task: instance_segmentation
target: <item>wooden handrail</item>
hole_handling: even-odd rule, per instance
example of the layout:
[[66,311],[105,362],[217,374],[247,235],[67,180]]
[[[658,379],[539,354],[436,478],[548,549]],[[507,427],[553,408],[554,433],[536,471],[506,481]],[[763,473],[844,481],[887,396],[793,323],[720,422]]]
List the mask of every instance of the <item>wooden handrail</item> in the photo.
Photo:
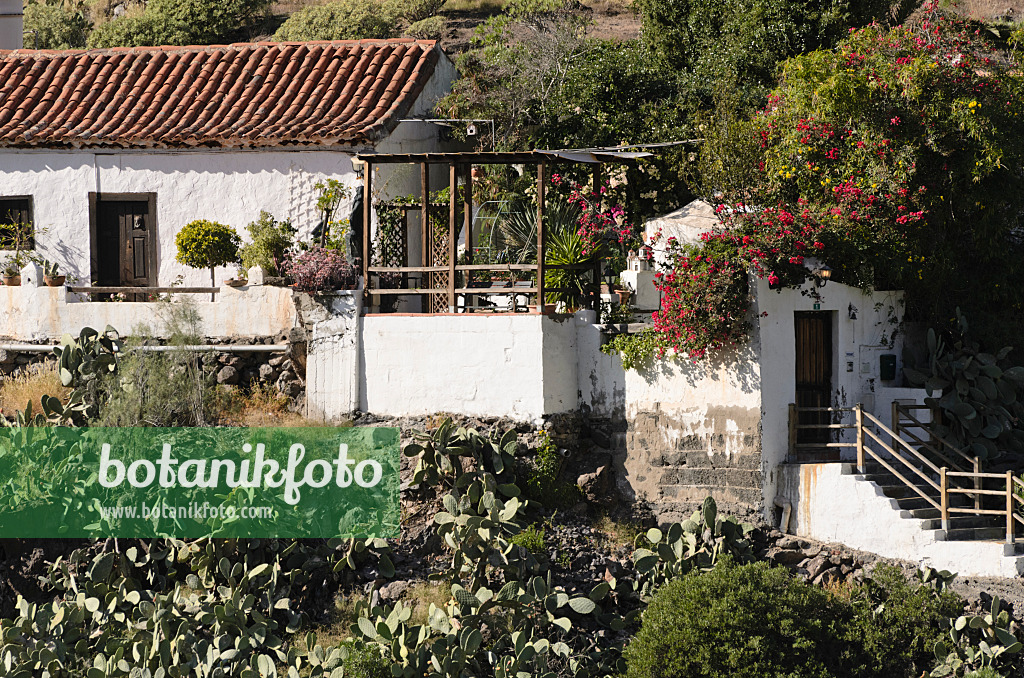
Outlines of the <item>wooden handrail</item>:
[[[886,462],[881,456],[876,454],[871,448],[865,445],[864,449],[869,454],[880,464],[901,480],[902,480],[907,487],[913,490],[929,503],[934,508],[942,510],[942,506],[931,497],[922,491],[919,486],[912,483],[908,480],[893,467]],[[870,431],[868,428],[864,430]]]
[[[1024,491],[1024,478],[1015,476],[1011,473],[984,473],[980,471],[980,462],[939,436],[933,437],[943,446],[954,451],[969,462],[974,470],[965,470],[937,448],[899,425],[900,418],[894,416],[894,427],[912,439],[909,443],[860,405],[850,408],[802,408],[789,404],[790,456],[798,449],[820,447],[856,447],[858,469],[863,473],[868,456],[888,471],[929,505],[940,512],[942,528],[948,531],[950,515],[1006,516],[1006,542],[1013,545],[1018,524],[1024,525],[1024,516],[1016,510],[1019,505],[1024,505],[1024,497],[1015,492],[1016,487]],[[856,443],[796,443],[797,431],[804,429],[842,429],[855,428],[857,436]],[[800,424],[797,416],[802,412],[840,412],[854,411],[856,424]],[[929,431],[927,426],[905,412],[909,409],[931,409],[926,406],[898,405],[894,403],[893,412],[905,415],[918,427]],[[982,496],[1007,498],[1005,509],[982,508]],[[974,498],[974,506],[962,507],[951,506],[950,498],[955,495],[966,495]],[[950,465],[940,467],[910,443],[916,442]],[[1004,489],[984,489],[982,483],[986,481],[1005,480]],[[973,481],[973,487],[950,486],[950,480]],[[925,483],[919,484],[911,481],[905,473],[908,468]],[[938,483],[931,478],[926,471],[934,472],[938,477]],[[937,498],[925,492],[929,488],[939,493]],[[892,456],[887,460],[874,446]],[[893,441],[891,446],[884,441],[887,436]]]
[[[907,411],[911,406],[900,403],[896,403],[896,408],[898,412],[914,423],[918,427],[928,431],[929,435],[946,447],[952,450],[963,459],[973,464],[974,458],[967,454],[960,448],[940,436],[936,435],[929,425],[923,423]],[[921,443],[940,456],[946,457],[922,440]],[[931,409],[930,406],[922,405],[915,405],[912,409]],[[907,434],[912,435],[920,441],[920,438],[914,434]]]
[[[873,439],[896,459],[900,460],[905,466],[916,473],[923,480],[934,489],[939,490],[940,488],[939,484],[932,480],[920,469],[912,464],[883,442],[880,436],[869,428],[863,429],[867,435]],[[869,448],[865,448],[877,460],[881,461],[881,457]],[[907,485],[916,488],[916,486],[897,474]],[[933,467],[936,473],[940,473],[939,467]]]
[[[937,474],[940,468],[924,456],[905,441],[895,435],[896,434],[870,412],[864,411],[863,416],[870,422],[881,429],[882,433],[897,441],[902,447],[917,459],[925,464]],[[870,428],[865,427],[865,431],[892,454],[897,457],[902,459],[898,453],[878,438]],[[920,471],[911,465],[907,464],[916,470]]]

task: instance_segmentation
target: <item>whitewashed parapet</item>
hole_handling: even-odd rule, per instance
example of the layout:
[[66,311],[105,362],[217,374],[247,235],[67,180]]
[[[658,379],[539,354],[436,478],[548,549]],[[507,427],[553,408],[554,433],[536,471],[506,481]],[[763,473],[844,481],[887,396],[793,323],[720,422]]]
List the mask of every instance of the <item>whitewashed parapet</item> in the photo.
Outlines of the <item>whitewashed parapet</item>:
[[308,418],[325,421],[334,421],[349,415],[359,407],[360,365],[359,317],[361,312],[362,289],[314,295],[298,295],[296,302],[300,309],[301,322],[306,328],[306,414]]
[[[0,336],[16,340],[33,340],[56,339],[66,333],[76,335],[85,326],[101,329],[109,325],[127,335],[134,327],[145,325],[158,335],[162,328],[161,310],[163,306],[160,302],[93,302],[62,287],[26,285],[24,277],[22,286],[0,286]],[[212,302],[207,294],[175,295],[176,301],[188,296],[202,319],[201,333],[208,337],[227,338],[239,336],[269,336],[287,332],[296,322],[291,288],[252,285],[235,288],[223,286]]]

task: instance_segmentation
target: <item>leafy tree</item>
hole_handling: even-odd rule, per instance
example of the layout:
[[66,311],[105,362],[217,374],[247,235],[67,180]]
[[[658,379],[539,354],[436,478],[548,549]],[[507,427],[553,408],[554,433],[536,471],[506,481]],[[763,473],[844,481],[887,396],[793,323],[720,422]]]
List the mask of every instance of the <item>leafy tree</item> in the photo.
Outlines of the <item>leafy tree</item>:
[[[792,56],[817,49],[830,47],[844,37],[851,26],[862,26],[887,17],[891,3],[887,0],[825,0],[821,2],[802,0],[635,0],[634,7],[639,13],[643,22],[642,40],[651,50],[664,58],[671,69],[681,74],[684,90],[707,105],[713,103],[716,91],[732,91],[746,108],[758,107],[775,83],[776,68],[779,63]],[[910,10],[912,3],[900,3]]]
[[294,41],[387,38],[394,36],[396,17],[393,6],[376,0],[337,0],[321,5],[315,5],[304,7],[290,16],[274,35],[274,39],[280,41]]
[[30,48],[59,50],[85,47],[87,35],[91,26],[82,8],[70,8],[61,3],[54,4],[39,0],[32,0],[24,6],[24,16],[25,46]]
[[995,347],[1014,342],[1024,324],[1021,227],[1024,198],[1021,169],[1024,158],[1024,139],[1018,130],[1024,102],[1020,69],[997,52],[970,25],[933,10],[918,24],[887,31],[874,26],[855,32],[835,49],[800,56],[785,64],[782,81],[756,125],[763,148],[755,200],[762,205],[784,205],[813,226],[835,278],[854,285],[907,289],[909,318],[951,325],[959,305]]

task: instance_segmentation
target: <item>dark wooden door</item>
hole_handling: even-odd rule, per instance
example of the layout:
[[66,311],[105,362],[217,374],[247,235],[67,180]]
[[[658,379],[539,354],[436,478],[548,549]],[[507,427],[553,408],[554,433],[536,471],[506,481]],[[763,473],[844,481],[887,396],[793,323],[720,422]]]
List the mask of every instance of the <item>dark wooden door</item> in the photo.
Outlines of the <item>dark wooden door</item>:
[[150,202],[146,200],[99,200],[96,206],[96,262],[95,281],[98,286],[126,286],[137,287],[156,286],[155,272],[152,268],[155,237],[150,210]]
[[[800,408],[825,408],[831,406],[833,353],[832,336],[832,320],[830,312],[795,312],[796,375],[796,405]],[[799,429],[797,443],[825,443],[830,441],[830,430],[826,428]],[[800,412],[799,424],[825,425],[830,422],[829,412]]]

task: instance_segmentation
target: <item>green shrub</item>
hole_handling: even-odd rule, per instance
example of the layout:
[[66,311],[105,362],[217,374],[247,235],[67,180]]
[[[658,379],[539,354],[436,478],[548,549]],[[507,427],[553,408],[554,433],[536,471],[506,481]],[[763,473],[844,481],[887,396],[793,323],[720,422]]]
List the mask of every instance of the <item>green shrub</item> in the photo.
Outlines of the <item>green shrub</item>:
[[360,641],[352,644],[349,648],[348,657],[343,661],[344,675],[356,678],[391,678],[392,674],[389,665],[382,657],[378,649]]
[[276,41],[296,41],[388,38],[394,36],[396,17],[381,3],[375,0],[339,0],[322,5],[308,6],[292,14],[277,31],[273,36]]
[[296,230],[288,220],[278,221],[268,212],[261,210],[259,219],[250,223],[246,228],[252,242],[240,247],[239,253],[243,266],[248,269],[254,266],[260,266],[270,275],[276,276],[281,275],[280,267],[284,260],[285,254],[292,245]]
[[141,14],[118,17],[98,26],[89,36],[88,45],[94,47],[209,44],[234,42],[236,38],[245,38],[260,27],[269,15],[270,0],[150,0]]
[[211,268],[211,284],[215,284],[213,268],[237,261],[240,242],[240,238],[234,229],[221,223],[204,220],[196,220],[188,224],[176,234],[175,242],[177,249],[176,261],[192,268]]
[[153,13],[165,17],[172,28],[171,44],[210,44],[232,42],[234,37],[248,37],[249,33],[259,28],[269,16],[271,0],[147,0],[146,13]]
[[383,0],[384,8],[390,15],[413,24],[434,17],[444,4],[446,0]]
[[541,553],[545,551],[545,530],[534,525],[531,526],[512,536],[509,541],[513,544],[524,547],[532,553],[537,554]]
[[878,567],[865,582],[853,590],[851,600],[855,616],[848,638],[851,643],[863,647],[866,666],[860,675],[919,676],[934,663],[933,649],[935,642],[943,638],[948,627],[948,619],[958,617],[963,612],[963,601],[955,594],[947,590],[937,591],[908,580],[898,568],[883,565]]
[[520,472],[524,475],[525,493],[528,498],[550,508],[570,507],[581,500],[582,494],[576,485],[559,479],[563,462],[555,444],[546,436],[531,465],[527,463]]
[[202,366],[199,354],[184,347],[203,343],[200,317],[190,300],[178,303],[163,305],[160,310],[168,345],[177,348],[167,352],[152,352],[132,351],[134,347],[153,343],[154,334],[146,325],[134,327],[130,338],[125,342],[125,353],[120,360],[117,374],[108,378],[108,398],[101,406],[94,425],[109,426],[200,426],[210,424],[221,403],[210,372]]
[[825,592],[793,578],[786,569],[769,567],[765,562],[739,566],[722,562],[708,573],[694,573],[668,583],[657,592],[643,615],[642,627],[626,650],[629,678],[822,678],[841,675],[848,658],[841,638],[851,610]]
[[83,12],[73,12],[61,5],[53,5],[38,1],[32,1],[24,6],[24,18],[25,46],[30,48],[59,50],[85,47],[87,35],[91,27]]
[[437,40],[443,37],[446,25],[445,17],[439,16],[433,16],[413,23],[404,32],[407,36],[418,39],[433,40]]
[[167,18],[152,12],[145,12],[139,15],[119,17],[99,25],[89,34],[87,42],[89,48],[105,48],[121,46],[146,46],[172,44],[172,29]]

